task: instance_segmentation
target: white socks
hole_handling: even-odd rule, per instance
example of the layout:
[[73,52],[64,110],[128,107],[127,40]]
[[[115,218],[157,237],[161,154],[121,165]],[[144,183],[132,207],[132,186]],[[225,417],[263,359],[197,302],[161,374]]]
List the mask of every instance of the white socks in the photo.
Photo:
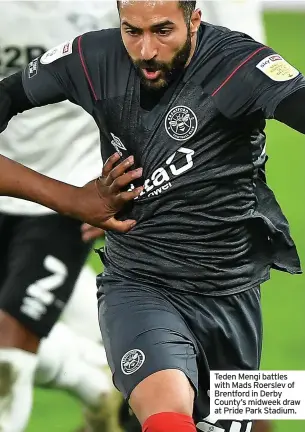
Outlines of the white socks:
[[2,348],[0,351],[0,432],[23,432],[27,426],[28,421],[32,407],[33,381],[38,357],[34,354],[14,348]]
[[53,328],[48,338],[42,340],[38,353],[38,362],[35,379],[36,384],[67,390],[81,399],[88,407],[95,408],[99,408],[102,396],[110,392],[113,387],[109,374],[102,369],[107,363],[105,352],[102,345],[78,336],[64,324],[59,322]]

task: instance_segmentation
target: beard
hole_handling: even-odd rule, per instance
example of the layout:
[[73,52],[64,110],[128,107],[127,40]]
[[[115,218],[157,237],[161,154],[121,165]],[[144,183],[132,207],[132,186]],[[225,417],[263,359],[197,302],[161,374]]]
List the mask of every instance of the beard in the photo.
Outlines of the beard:
[[[135,65],[140,76],[142,85],[150,90],[158,90],[166,87],[173,81],[182,73],[189,58],[191,51],[191,35],[188,29],[187,39],[181,48],[176,52],[174,56],[170,62],[159,62],[153,59],[149,60],[133,60],[134,65]],[[160,75],[154,80],[150,80],[146,78],[142,70],[142,69],[146,69],[152,72],[156,71],[160,71]]]

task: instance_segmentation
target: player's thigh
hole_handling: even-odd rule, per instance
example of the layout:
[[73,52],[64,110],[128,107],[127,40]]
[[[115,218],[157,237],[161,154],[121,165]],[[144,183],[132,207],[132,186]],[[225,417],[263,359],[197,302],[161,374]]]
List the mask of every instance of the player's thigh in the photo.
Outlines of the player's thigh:
[[[213,425],[222,428],[221,431],[230,432],[237,430],[241,432],[251,432],[251,421],[217,421],[210,416],[209,405],[209,378],[210,370],[258,370],[260,363],[262,344],[262,321],[260,299],[260,288],[257,287],[238,294],[220,297],[205,297],[200,301],[196,296],[191,300],[195,303],[188,304],[189,312],[196,309],[196,313],[187,321],[196,336],[200,352],[198,365],[199,371],[199,388],[198,397],[195,403],[194,415],[199,430],[206,431]],[[228,418],[232,419],[232,415]]]
[[58,318],[71,295],[74,285],[81,269],[88,255],[91,246],[82,242],[80,230],[80,222],[55,214],[45,216],[25,217],[16,225],[10,243],[8,258],[8,269],[6,278],[1,290],[0,307],[14,317],[39,337],[43,337],[47,335]]
[[194,340],[184,321],[171,304],[158,292],[128,282],[118,281],[107,282],[104,281],[98,290],[99,304],[99,317],[103,340],[110,368],[113,374],[114,383],[127,400],[135,388],[147,378],[161,371],[168,370],[176,370],[181,371],[184,378],[188,378],[187,384],[189,389],[189,381],[196,390],[197,382],[196,348]]

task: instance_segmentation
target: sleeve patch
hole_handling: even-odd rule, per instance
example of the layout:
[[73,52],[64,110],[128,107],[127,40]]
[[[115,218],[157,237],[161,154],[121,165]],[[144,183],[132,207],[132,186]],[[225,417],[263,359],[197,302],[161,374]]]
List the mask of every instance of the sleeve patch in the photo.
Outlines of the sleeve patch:
[[43,64],[49,64],[63,57],[71,54],[72,53],[73,41],[75,39],[71,39],[73,40],[67,41],[51,49],[45,53],[43,55],[39,61]]
[[299,71],[291,65],[279,55],[274,54],[265,58],[259,63],[255,66],[272,80],[278,82],[282,82],[291,80],[295,78],[299,75]]

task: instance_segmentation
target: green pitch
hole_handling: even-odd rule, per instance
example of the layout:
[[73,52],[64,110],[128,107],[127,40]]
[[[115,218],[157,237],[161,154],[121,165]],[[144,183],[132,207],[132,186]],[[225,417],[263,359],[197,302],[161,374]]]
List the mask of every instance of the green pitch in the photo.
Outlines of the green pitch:
[[[305,276],[292,276],[274,272],[271,281],[265,284],[263,288],[263,305],[265,326],[262,369],[277,370],[305,370]],[[303,264],[305,270],[305,237],[304,233],[305,213],[304,194],[305,176],[304,172],[305,160],[305,137],[275,122],[270,122],[268,126],[268,151],[270,158],[268,169],[269,183],[273,188],[290,222],[293,236],[296,240]],[[27,432],[72,432],[81,422],[81,410],[78,402],[62,393],[53,391],[45,391],[37,389],[35,393],[34,410]],[[280,52],[283,56],[305,73],[305,52],[304,48],[305,40],[305,14],[295,13],[267,13],[266,22],[269,41],[269,45]],[[305,432],[305,421],[294,421],[286,422],[275,422],[277,432]],[[91,262],[98,270],[98,263],[95,257],[91,257]]]

